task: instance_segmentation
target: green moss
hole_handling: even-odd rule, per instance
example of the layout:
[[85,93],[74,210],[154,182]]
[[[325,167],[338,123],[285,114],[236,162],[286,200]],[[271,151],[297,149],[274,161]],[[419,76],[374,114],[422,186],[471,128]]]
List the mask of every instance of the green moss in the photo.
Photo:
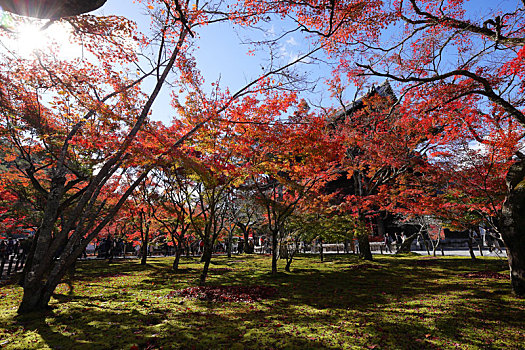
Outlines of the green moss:
[[292,265],[292,273],[283,273],[273,278],[269,273],[270,258],[263,256],[244,256],[228,259],[224,257],[216,258],[209,279],[211,285],[263,285],[278,288],[277,296],[255,303],[214,303],[168,296],[171,291],[196,285],[201,266],[196,259],[183,259],[180,272],[171,271],[172,258],[150,260],[150,264],[143,266],[134,261],[118,261],[111,265],[101,261],[79,262],[72,294],[68,285],[60,284],[51,303],[53,310],[44,315],[16,316],[16,309],[23,292],[18,286],[10,285],[0,287],[0,347],[8,349],[129,349],[133,347],[141,349],[174,348],[285,349],[438,348],[499,348],[518,349],[524,341],[525,300],[512,297],[508,280],[464,278],[465,273],[490,270],[504,273],[505,266],[500,260],[484,258],[475,262],[461,258],[438,258],[377,256],[374,263],[365,263],[352,256],[327,256],[327,262],[321,264],[317,257],[299,256]]

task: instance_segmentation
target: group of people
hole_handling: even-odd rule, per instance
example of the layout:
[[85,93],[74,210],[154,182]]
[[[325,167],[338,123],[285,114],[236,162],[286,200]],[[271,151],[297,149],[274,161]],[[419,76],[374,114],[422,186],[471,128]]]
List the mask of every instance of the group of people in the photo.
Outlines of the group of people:
[[121,256],[124,252],[125,243],[121,238],[117,239],[113,239],[110,234],[102,239],[98,245],[95,249],[95,253],[99,257],[107,258],[111,258],[117,256]]
[[13,254],[17,255],[21,253],[27,253],[31,244],[29,239],[20,239],[8,238],[10,239],[0,241],[0,259],[6,259]]
[[[125,241],[121,238],[114,238],[110,235],[100,239],[94,247],[94,254],[100,258],[111,259],[114,257],[124,256],[124,252],[135,253],[137,257],[141,257],[143,253],[141,244],[133,244]],[[148,257],[157,254],[166,256],[175,254],[176,247],[170,246],[165,242],[161,244],[153,242],[148,243]],[[183,246],[182,253],[193,256],[201,256],[204,250],[204,240],[188,240]],[[232,253],[236,253],[241,254],[245,252],[245,243],[243,239],[239,239],[236,244],[232,244]],[[213,252],[217,254],[226,254],[228,249],[227,242],[217,242],[214,247]],[[254,244],[252,240],[248,241],[247,253],[253,252],[254,248]],[[83,256],[86,257],[85,251]]]
[[[204,248],[204,241],[201,240],[190,243],[189,248],[191,255],[202,255]],[[242,254],[245,248],[245,243],[243,239],[240,239],[236,244],[232,244],[231,249],[232,249],[231,253],[235,253]],[[227,242],[217,242],[214,247],[213,252],[219,254],[223,253],[227,253],[228,249],[228,245]],[[248,243],[249,247],[253,252],[253,241],[250,240]]]
[[386,252],[388,252],[393,253],[392,244],[395,243],[397,248],[401,246],[404,241],[405,243],[406,237],[406,236],[404,232],[400,233],[402,234],[395,233],[393,237],[388,233],[387,232],[384,236],[384,243],[386,248]]

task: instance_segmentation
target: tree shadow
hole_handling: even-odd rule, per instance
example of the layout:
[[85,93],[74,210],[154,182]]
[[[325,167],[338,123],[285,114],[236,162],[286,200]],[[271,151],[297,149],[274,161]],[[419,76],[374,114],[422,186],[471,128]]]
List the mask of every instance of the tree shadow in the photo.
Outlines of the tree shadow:
[[[496,261],[469,262],[456,259],[436,259],[424,264],[408,259],[377,259],[372,264],[351,258],[337,258],[333,269],[321,269],[314,263],[311,269],[301,266],[292,273],[281,273],[276,276],[260,271],[257,264],[238,264],[239,269],[217,271],[211,274],[214,284],[231,285],[273,286],[278,289],[278,295],[254,304],[222,303],[191,301],[174,298],[159,306],[156,299],[140,300],[137,291],[152,292],[189,286],[188,280],[194,280],[201,269],[190,267],[179,273],[174,273],[169,263],[156,263],[144,266],[124,263],[103,272],[106,277],[98,278],[99,285],[103,284],[106,291],[103,295],[81,295],[55,294],[55,301],[60,307],[39,320],[17,319],[26,329],[38,332],[50,348],[75,349],[80,348],[113,349],[128,348],[135,343],[139,349],[174,348],[246,348],[253,349],[290,348],[313,349],[374,346],[378,348],[407,349],[430,349],[460,341],[466,346],[490,348],[488,336],[463,334],[466,328],[483,330],[484,323],[505,324],[519,330],[525,315],[523,304],[513,305],[508,282],[495,280],[468,280],[460,274],[480,270],[499,270],[502,266]],[[427,301],[434,296],[450,296],[444,307],[429,311]],[[138,272],[141,280],[112,286],[106,279],[119,278]],[[95,283],[94,273],[80,273],[76,278],[84,283]],[[325,334],[337,334],[332,340]],[[134,293],[122,292],[131,287]],[[498,348],[506,348],[502,342]],[[158,298],[165,298],[160,292]],[[108,304],[116,300],[120,303]]]
[[[235,345],[252,349],[286,348],[319,349],[327,348],[321,341],[284,333],[279,326],[271,325],[261,330],[261,315],[256,313],[237,313],[231,316],[214,313],[215,304],[204,312],[173,313],[168,309],[148,306],[148,312],[141,312],[134,309],[117,311],[100,306],[85,304],[91,308],[72,308],[56,313],[52,311],[43,316],[39,315],[18,319],[18,323],[26,329],[37,332],[42,338],[47,346],[53,349],[120,349],[129,348],[134,344],[140,349],[156,349],[160,348],[171,349],[181,348],[208,349],[227,348]],[[268,327],[272,334],[268,335]]]

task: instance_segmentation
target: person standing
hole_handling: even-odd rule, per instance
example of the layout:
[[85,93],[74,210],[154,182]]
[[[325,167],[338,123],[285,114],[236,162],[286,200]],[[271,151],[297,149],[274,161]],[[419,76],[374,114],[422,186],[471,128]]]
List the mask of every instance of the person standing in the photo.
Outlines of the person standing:
[[3,239],[0,243],[0,260],[2,260],[6,258],[7,256],[7,245],[5,241]]
[[386,233],[384,239],[386,253],[387,252],[393,253],[391,245],[392,241],[392,239],[389,234],[390,233]]

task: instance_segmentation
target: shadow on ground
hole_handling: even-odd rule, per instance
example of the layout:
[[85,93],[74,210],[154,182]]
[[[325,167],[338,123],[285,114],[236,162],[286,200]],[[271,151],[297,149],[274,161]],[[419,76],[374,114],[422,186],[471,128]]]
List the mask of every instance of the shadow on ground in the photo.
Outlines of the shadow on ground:
[[374,348],[397,349],[454,348],[458,344],[464,347],[511,348],[523,338],[522,328],[525,317],[525,303],[510,296],[509,281],[465,278],[462,274],[475,271],[501,271],[501,262],[494,259],[474,262],[464,259],[393,258],[384,256],[371,263],[365,263],[352,256],[333,256],[322,263],[310,257],[299,256],[292,266],[292,273],[268,274],[269,259],[244,257],[240,259],[219,259],[210,271],[209,284],[214,285],[261,285],[274,287],[279,291],[275,297],[252,304],[238,303],[216,303],[167,297],[170,291],[195,285],[200,272],[198,260],[184,260],[178,272],[171,271],[171,259],[152,260],[150,264],[144,266],[124,261],[109,265],[98,261],[78,266],[74,294],[56,293],[54,301],[55,309],[43,316],[15,317],[9,327],[16,329],[21,328],[37,333],[42,339],[34,345],[21,342],[19,348],[37,348],[43,344],[54,349],[128,349],[135,344],[138,349],[217,348],[252,349],[299,348],[303,349]]

